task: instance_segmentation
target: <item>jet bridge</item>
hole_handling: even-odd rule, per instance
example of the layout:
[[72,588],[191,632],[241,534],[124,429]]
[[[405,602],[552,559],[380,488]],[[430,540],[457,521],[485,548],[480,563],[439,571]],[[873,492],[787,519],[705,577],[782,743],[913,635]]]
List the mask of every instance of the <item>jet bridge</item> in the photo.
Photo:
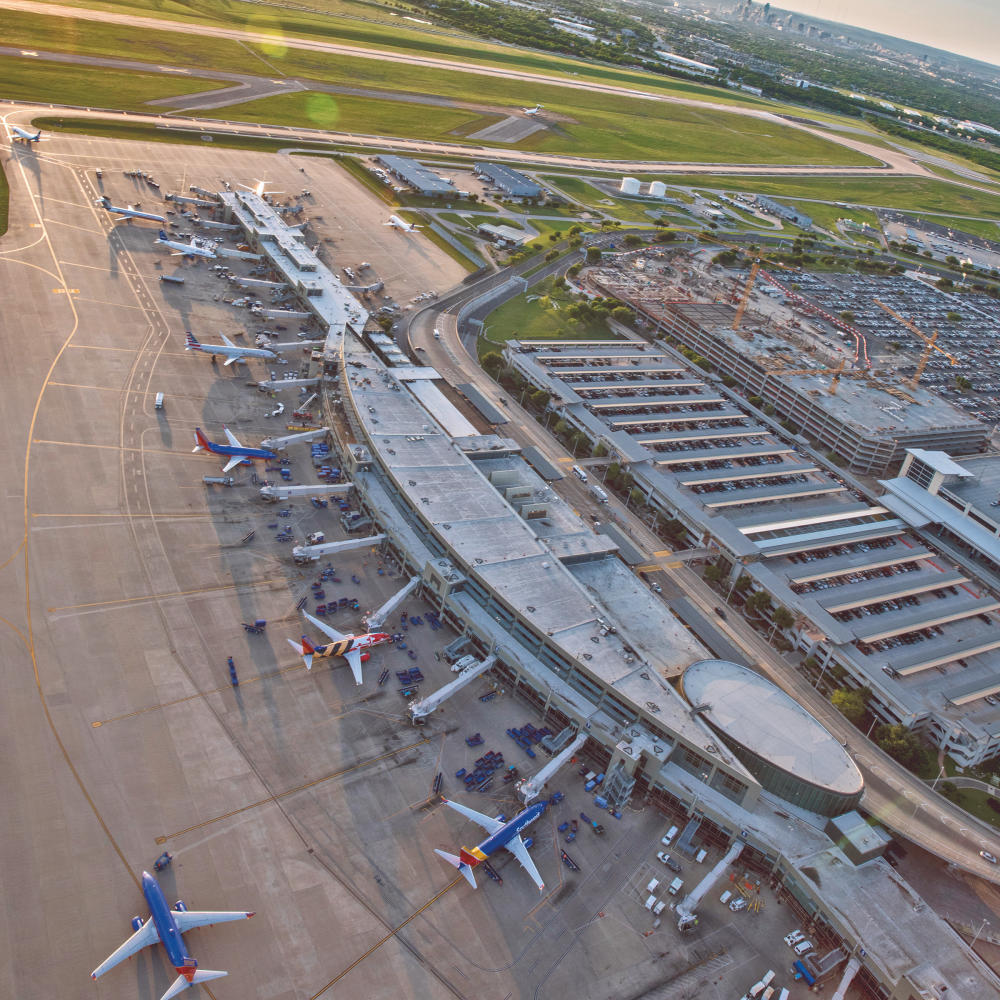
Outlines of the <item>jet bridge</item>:
[[261,443],[262,447],[274,450],[283,450],[289,445],[302,442],[307,442],[324,438],[329,432],[329,428],[322,427],[311,430],[278,437],[268,438]]
[[273,502],[301,497],[307,498],[340,495],[346,494],[352,489],[353,484],[349,482],[334,484],[290,485],[276,484],[262,487],[259,492],[262,499]]
[[549,779],[553,775],[582,747],[588,737],[585,732],[580,732],[567,746],[556,755],[534,776],[528,779],[517,789],[526,807],[540,794],[542,789]]
[[841,980],[831,998],[831,1000],[844,1000],[847,992],[853,980],[861,968],[861,961],[856,957],[852,956],[845,967]]
[[465,669],[453,680],[445,685],[437,691],[420,700],[411,702],[409,709],[413,722],[416,723],[430,715],[450,697],[495,665],[497,659],[496,655],[489,655],[483,660]]
[[692,930],[697,923],[695,911],[700,902],[726,870],[740,855],[745,845],[743,840],[735,840],[726,854],[676,907],[676,912],[678,916],[678,930],[683,931]]
[[305,563],[319,560],[323,556],[336,554],[342,552],[377,545],[386,537],[383,533],[366,537],[304,546],[295,546],[292,551],[293,558],[296,563]]
[[412,578],[398,591],[393,595],[377,610],[367,617],[367,626],[371,632],[381,627],[388,616],[396,610],[408,596],[416,590],[420,583],[421,578],[417,576]]

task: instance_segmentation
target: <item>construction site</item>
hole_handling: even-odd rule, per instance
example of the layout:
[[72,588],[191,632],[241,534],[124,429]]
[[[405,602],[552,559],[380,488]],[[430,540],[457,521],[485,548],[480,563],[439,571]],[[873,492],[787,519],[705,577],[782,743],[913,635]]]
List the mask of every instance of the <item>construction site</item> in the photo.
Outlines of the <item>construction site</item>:
[[[599,266],[584,271],[583,279],[594,292],[619,299],[635,311],[640,324],[692,351],[751,398],[759,396],[788,427],[828,451],[857,473],[880,476],[903,461],[906,448],[927,447],[961,456],[984,450],[990,432],[984,421],[1000,410],[992,378],[983,372],[985,342],[1000,333],[1000,314],[987,296],[963,295],[961,306],[917,275],[879,279],[856,275],[811,275],[783,268],[772,273],[754,262],[749,271],[725,269],[713,261],[713,251],[683,251],[670,254],[641,251],[605,256]],[[945,330],[938,329],[947,315],[954,317]]]

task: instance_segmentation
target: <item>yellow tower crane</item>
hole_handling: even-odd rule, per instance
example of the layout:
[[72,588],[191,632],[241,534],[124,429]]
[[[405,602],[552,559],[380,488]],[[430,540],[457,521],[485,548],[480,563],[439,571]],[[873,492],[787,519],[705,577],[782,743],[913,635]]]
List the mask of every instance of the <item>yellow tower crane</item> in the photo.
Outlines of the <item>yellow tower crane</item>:
[[940,332],[936,329],[929,338],[911,322],[900,315],[890,307],[875,298],[874,303],[894,318],[923,341],[925,346],[918,362],[914,376],[905,382],[910,388],[916,389],[932,352],[937,351],[948,359],[952,366],[959,365],[958,360],[952,355],[936,344]]
[[738,331],[752,292],[757,274],[761,266],[759,259],[755,259],[752,264],[742,297],[738,306],[731,330]]

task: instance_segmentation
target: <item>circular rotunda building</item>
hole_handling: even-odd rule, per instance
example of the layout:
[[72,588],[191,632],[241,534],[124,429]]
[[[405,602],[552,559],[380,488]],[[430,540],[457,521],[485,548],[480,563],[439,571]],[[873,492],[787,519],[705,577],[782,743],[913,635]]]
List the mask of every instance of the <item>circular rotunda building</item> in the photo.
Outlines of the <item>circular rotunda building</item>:
[[861,799],[864,787],[862,775],[842,745],[802,706],[766,678],[746,667],[724,660],[700,660],[689,666],[682,676],[683,694],[701,718],[719,736],[766,790],[794,806],[825,816],[836,816],[855,808]]

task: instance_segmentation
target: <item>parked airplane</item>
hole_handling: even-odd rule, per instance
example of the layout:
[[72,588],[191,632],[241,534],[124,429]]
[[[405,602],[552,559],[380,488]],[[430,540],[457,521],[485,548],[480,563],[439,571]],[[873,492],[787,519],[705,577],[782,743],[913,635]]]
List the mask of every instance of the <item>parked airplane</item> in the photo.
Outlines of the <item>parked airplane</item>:
[[240,347],[228,339],[224,334],[220,334],[225,344],[221,345],[202,344],[195,337],[191,331],[187,331],[185,350],[190,351],[199,351],[205,353],[224,356],[227,360],[223,363],[225,367],[238,362],[246,362],[246,358],[277,359],[277,353],[263,348],[254,348]]
[[222,471],[227,472],[249,459],[259,459],[266,460],[278,458],[277,454],[268,449],[244,447],[228,428],[223,427],[229,444],[223,445],[212,442],[205,437],[200,428],[196,428],[195,434],[196,444],[193,453],[204,450],[230,458]]
[[166,220],[164,216],[143,212],[132,206],[124,208],[113,205],[108,197],[104,196],[96,201],[95,204],[102,207],[110,213],[117,214],[129,219],[134,218],[144,219],[165,224]]
[[536,104],[533,108],[522,108],[523,113],[527,115],[532,116],[538,115],[543,108],[540,104]]
[[40,129],[33,134],[26,130],[14,125],[9,126],[13,134],[11,139],[20,140],[26,142],[36,142],[40,141],[41,137]]
[[211,259],[216,259],[216,254],[214,250],[199,246],[193,243],[187,244],[177,241],[171,240],[166,232],[161,229],[153,245],[162,245],[174,251],[173,255],[196,256]]
[[303,611],[305,618],[333,641],[324,645],[314,646],[304,634],[300,643],[291,639],[287,640],[303,659],[308,670],[311,668],[314,657],[342,656],[347,662],[351,669],[357,685],[362,685],[362,675],[361,664],[369,659],[370,654],[366,651],[376,645],[390,641],[391,637],[388,633],[370,633],[362,635],[345,635]]
[[133,934],[91,974],[95,980],[125,959],[145,948],[158,942],[162,943],[179,976],[160,999],[169,1000],[194,985],[226,976],[226,971],[198,970],[196,961],[187,954],[182,935],[195,928],[223,922],[248,919],[256,915],[251,911],[189,911],[181,899],[170,908],[156,879],[146,871],[142,873],[142,890],[150,911],[150,917],[144,921],[138,916],[132,918]]
[[422,228],[421,226],[407,222],[393,213],[390,217],[388,222],[383,223],[383,225],[391,226],[396,229],[408,233],[413,232]]
[[547,802],[542,802],[531,806],[507,822],[486,815],[453,801],[443,798],[443,803],[484,828],[489,836],[472,849],[461,847],[459,857],[435,848],[435,852],[458,870],[473,888],[477,888],[472,869],[503,847],[511,852],[534,881],[540,890],[544,891],[544,883],[520,835],[522,830],[535,821],[546,810]]
[[252,187],[242,184],[236,185],[250,191],[262,198],[284,193],[281,191],[270,191],[266,190],[267,186],[270,182],[262,179],[256,179],[257,183]]

